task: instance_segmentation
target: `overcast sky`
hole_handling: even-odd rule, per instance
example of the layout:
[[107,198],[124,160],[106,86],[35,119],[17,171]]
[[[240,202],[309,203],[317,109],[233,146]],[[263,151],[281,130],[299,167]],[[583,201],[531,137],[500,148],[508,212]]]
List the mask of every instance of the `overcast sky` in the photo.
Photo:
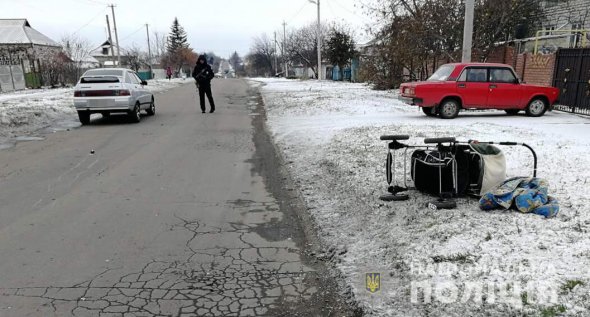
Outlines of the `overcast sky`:
[[[248,52],[253,37],[266,32],[270,37],[275,30],[282,32],[282,23],[284,19],[287,23],[287,29],[302,26],[316,21],[317,7],[307,0],[109,0],[0,0],[0,18],[27,18],[32,27],[56,41],[60,40],[64,34],[74,33],[98,46],[106,39],[106,13],[110,13],[109,3],[115,3],[115,14],[121,47],[128,47],[134,44],[147,48],[145,24],[149,23],[150,30],[168,33],[174,17],[178,17],[180,24],[187,30],[189,43],[197,52],[212,51],[223,57],[227,57],[235,50],[243,56]],[[355,28],[357,41],[362,43],[370,39],[363,30],[371,21],[358,6],[359,0],[321,0],[321,8],[322,22],[345,21]]]

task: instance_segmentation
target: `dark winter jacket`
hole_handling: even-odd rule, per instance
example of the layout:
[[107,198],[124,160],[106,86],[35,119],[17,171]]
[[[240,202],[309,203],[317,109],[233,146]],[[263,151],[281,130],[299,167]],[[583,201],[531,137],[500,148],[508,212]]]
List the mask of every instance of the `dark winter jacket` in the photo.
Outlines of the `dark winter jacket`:
[[[201,55],[198,59],[195,67],[192,73],[192,76],[196,81],[199,86],[209,86],[211,81],[214,77],[214,74],[210,65],[208,64],[205,56]],[[201,63],[201,60],[205,62]]]

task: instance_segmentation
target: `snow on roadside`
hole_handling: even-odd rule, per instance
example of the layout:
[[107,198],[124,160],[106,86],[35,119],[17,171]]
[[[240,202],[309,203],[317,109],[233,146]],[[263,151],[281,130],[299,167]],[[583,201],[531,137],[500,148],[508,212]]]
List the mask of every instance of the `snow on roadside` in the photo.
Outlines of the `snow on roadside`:
[[[306,202],[331,259],[342,274],[365,313],[371,316],[443,316],[570,315],[588,315],[590,307],[590,235],[590,171],[590,138],[590,119],[558,112],[547,113],[544,117],[508,116],[502,112],[463,113],[454,121],[425,117],[420,111],[395,100],[395,92],[377,92],[362,84],[260,79],[270,129]],[[386,143],[378,140],[381,134],[410,134],[412,144],[421,144],[424,137],[453,136],[463,140],[470,139],[525,142],[533,146],[539,157],[538,175],[550,180],[550,193],[560,199],[561,211],[557,218],[547,220],[537,215],[512,212],[484,212],[479,210],[476,199],[459,199],[459,208],[451,211],[431,211],[424,207],[433,198],[410,191],[410,201],[385,204],[377,199],[386,189],[384,170]],[[533,166],[530,152],[522,147],[505,147],[509,176],[530,175]],[[365,276],[367,272],[381,272],[381,291],[375,294],[366,291]],[[432,290],[430,296],[423,293],[424,288]]]
[[[43,133],[42,129],[49,129],[58,130],[72,128],[79,126],[77,115],[73,105],[73,88],[59,88],[57,89],[37,89],[18,91],[10,93],[0,94],[0,149],[10,147],[17,141],[21,140],[25,140],[32,134],[36,134]],[[155,93],[159,93],[179,85],[192,82],[192,80],[174,79],[169,81],[164,79],[148,81],[147,89]]]

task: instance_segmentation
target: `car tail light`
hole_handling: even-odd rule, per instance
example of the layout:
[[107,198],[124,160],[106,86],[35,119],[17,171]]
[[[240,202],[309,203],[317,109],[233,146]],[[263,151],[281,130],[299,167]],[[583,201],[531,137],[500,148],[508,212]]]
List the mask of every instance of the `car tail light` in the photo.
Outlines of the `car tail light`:
[[75,91],[74,92],[74,97],[82,97],[83,95],[82,91],[77,90]]
[[128,90],[115,90],[114,93],[115,96],[130,96],[130,91]]

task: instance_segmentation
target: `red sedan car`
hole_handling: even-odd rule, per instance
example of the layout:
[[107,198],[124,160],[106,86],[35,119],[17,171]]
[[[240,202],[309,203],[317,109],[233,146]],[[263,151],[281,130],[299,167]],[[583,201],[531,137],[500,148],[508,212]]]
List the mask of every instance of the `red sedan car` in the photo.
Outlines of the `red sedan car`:
[[424,113],[429,116],[439,115],[445,119],[451,119],[456,117],[461,109],[496,109],[503,110],[512,115],[524,110],[527,115],[535,117],[541,116],[555,104],[559,95],[559,89],[551,87],[532,85],[521,83],[510,65],[486,63],[457,63],[442,65],[427,81],[421,82],[403,83],[400,88],[400,99],[409,104],[421,107]]

